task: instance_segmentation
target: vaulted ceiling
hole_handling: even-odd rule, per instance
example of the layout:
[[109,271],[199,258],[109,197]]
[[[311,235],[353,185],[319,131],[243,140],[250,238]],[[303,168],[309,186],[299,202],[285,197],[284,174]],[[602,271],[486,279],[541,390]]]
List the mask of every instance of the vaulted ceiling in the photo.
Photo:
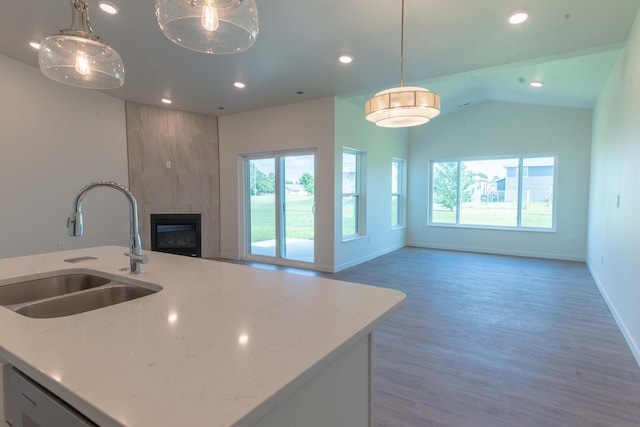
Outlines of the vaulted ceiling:
[[[97,34],[120,53],[125,64],[126,78],[124,87],[106,92],[124,100],[159,106],[161,97],[173,98],[172,109],[220,115],[327,96],[351,97],[364,100],[376,92],[399,84],[400,41],[400,0],[257,0],[261,31],[254,46],[245,52],[231,55],[211,55],[194,52],[175,45],[164,36],[156,22],[153,0],[111,0],[120,9],[116,16],[106,15],[97,8],[97,0],[88,0],[92,27]],[[425,86],[441,95],[444,112],[448,112],[488,99],[589,108],[593,105],[627,38],[640,6],[639,0],[406,0],[405,41],[405,83]],[[0,53],[37,67],[37,52],[28,46],[29,40],[40,40],[68,26],[70,21],[69,0],[14,0],[3,2],[0,17]],[[531,18],[523,24],[514,27],[507,22],[508,14],[519,9],[528,9]],[[351,54],[355,60],[347,66],[336,60],[341,53]],[[532,80],[544,80],[543,88],[532,89],[528,84]],[[246,88],[239,90],[232,85],[237,79],[246,82]]]

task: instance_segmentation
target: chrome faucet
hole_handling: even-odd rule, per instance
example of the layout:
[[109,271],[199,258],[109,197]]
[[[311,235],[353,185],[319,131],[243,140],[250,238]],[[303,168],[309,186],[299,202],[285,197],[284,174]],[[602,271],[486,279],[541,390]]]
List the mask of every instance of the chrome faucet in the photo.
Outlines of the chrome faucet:
[[142,253],[141,241],[139,232],[137,202],[131,192],[125,187],[117,182],[109,181],[97,181],[87,185],[80,190],[76,196],[73,203],[73,210],[67,221],[68,236],[83,236],[83,222],[81,209],[84,196],[92,189],[96,187],[109,187],[121,191],[127,198],[129,202],[130,226],[130,252],[124,254],[130,258],[130,269],[131,273],[143,273],[142,264],[148,262],[149,258]]

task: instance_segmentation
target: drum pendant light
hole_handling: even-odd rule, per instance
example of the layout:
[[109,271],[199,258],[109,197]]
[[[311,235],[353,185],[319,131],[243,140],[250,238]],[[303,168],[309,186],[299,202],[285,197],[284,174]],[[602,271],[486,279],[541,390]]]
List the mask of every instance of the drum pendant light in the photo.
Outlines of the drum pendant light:
[[404,15],[404,0],[402,0],[401,37],[400,82],[400,87],[385,90],[378,93],[367,101],[365,105],[365,113],[366,119],[382,127],[409,127],[423,124],[440,114],[440,97],[435,93],[419,87],[404,87]]

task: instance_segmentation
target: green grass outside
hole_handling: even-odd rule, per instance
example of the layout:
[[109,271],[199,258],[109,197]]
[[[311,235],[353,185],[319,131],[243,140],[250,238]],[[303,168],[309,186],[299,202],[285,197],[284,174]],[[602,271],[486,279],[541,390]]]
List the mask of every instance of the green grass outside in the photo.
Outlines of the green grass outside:
[[[478,206],[467,203],[462,205],[460,216],[460,223],[463,225],[476,225],[499,226],[516,227],[516,219],[517,207],[515,203],[493,203],[482,206]],[[531,202],[528,209],[523,209],[521,222],[523,227],[544,228],[552,228],[552,207],[545,202]],[[437,223],[455,224],[456,220],[456,215],[455,211],[440,210],[433,210],[433,215],[432,222]]]
[[[516,227],[516,203],[494,203],[480,207],[469,204],[463,204],[461,212],[461,223],[465,225],[479,225]],[[312,212],[314,197],[310,196],[287,195],[286,216],[287,237],[314,240],[314,218]],[[251,243],[275,239],[275,195],[262,195],[260,196],[251,196]],[[527,210],[523,210],[522,221],[522,227],[545,228],[552,228],[552,207],[543,202],[532,202]],[[343,200],[342,212],[343,235],[351,235],[355,233],[355,200]],[[434,210],[432,221],[436,223],[455,224],[455,211]]]
[[401,225],[401,221],[399,215],[400,215],[397,195],[396,197],[392,196],[391,199],[391,226],[394,227],[399,226]]
[[350,236],[356,234],[357,231],[355,198],[351,197],[347,198],[343,197],[342,204],[342,236]]
[[[290,195],[286,195],[286,237],[290,238],[314,240],[314,217],[312,211],[314,200],[314,196]],[[275,195],[269,195],[251,196],[251,241],[252,243],[275,239]]]

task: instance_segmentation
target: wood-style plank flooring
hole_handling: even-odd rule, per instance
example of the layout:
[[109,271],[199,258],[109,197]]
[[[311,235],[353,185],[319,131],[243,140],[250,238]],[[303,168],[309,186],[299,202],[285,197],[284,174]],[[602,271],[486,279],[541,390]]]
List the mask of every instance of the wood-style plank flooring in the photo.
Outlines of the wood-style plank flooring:
[[375,333],[374,370],[375,379],[374,410],[375,427],[434,426],[474,427],[483,426],[607,426],[615,427],[640,426],[640,370],[585,264],[579,263],[410,248],[405,248],[341,272],[325,275],[336,279],[370,284],[397,289],[407,293],[407,304]]

